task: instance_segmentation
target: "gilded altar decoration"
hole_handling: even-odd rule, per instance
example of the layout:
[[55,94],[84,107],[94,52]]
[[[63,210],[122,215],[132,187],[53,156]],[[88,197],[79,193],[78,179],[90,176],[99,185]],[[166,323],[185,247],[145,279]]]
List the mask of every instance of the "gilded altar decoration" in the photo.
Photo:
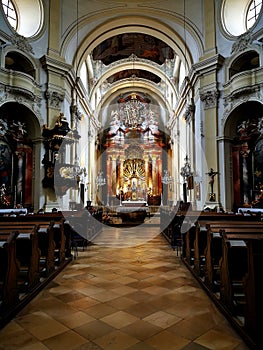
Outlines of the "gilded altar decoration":
[[24,191],[28,188],[31,188],[32,184],[32,178],[31,174],[32,168],[32,154],[31,141],[28,139],[26,123],[19,120],[11,120],[7,115],[6,119],[0,119],[0,184],[1,192],[0,207],[12,207],[16,208],[17,204],[21,207],[25,204],[30,205],[32,200],[31,195],[31,191]]
[[145,161],[142,159],[128,159],[124,161],[123,166],[123,174],[125,178],[130,179],[134,178],[138,178],[144,181],[145,179]]
[[248,206],[261,205],[262,201],[258,201],[262,194],[263,178],[262,172],[263,164],[263,116],[252,116],[252,117],[240,120],[236,126],[236,136],[234,139],[233,155],[236,165],[233,170],[235,182],[234,183],[235,196],[238,206]]
[[103,160],[102,164],[102,168],[107,177],[107,185],[101,192],[105,202],[118,204],[122,201],[141,201],[157,205],[160,201],[162,190],[162,184],[161,180],[162,172],[162,162],[163,152],[170,144],[164,131],[163,119],[157,102],[151,101],[148,95],[134,91],[134,92],[121,95],[116,98],[115,103],[110,106],[109,114],[109,118],[107,126],[99,136],[99,145],[98,152],[101,152]]
[[10,205],[10,201],[6,194],[7,190],[5,184],[2,184],[0,188],[0,207],[8,207]]

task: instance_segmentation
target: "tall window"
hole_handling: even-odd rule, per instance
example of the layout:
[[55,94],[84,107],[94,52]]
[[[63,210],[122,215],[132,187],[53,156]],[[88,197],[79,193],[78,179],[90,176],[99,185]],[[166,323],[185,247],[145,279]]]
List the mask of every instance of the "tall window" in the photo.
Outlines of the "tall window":
[[260,0],[252,0],[249,5],[246,17],[246,25],[247,29],[251,28],[253,26],[257,19],[261,10],[262,6],[262,1]]
[[11,0],[2,0],[2,4],[4,12],[9,22],[13,29],[17,30],[17,15],[16,10],[14,4]]

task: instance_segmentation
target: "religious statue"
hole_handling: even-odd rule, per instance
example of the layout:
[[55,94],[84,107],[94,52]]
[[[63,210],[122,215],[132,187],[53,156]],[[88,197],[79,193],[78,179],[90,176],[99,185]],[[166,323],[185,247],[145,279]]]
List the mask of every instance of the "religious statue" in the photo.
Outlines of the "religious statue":
[[210,197],[209,200],[211,201],[215,201],[215,195],[213,187],[214,185],[214,177],[219,173],[215,171],[214,172],[213,168],[210,168],[210,171],[206,174],[210,177],[209,182],[209,183],[211,187]]
[[6,192],[7,190],[5,184],[2,184],[0,188],[0,205],[6,207],[10,205],[10,203],[7,197]]

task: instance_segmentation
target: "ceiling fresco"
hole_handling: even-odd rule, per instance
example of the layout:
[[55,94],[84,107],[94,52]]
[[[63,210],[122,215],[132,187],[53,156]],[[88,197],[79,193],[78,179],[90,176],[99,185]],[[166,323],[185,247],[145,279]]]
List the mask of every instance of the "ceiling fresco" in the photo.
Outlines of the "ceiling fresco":
[[107,79],[107,80],[109,83],[113,83],[122,79],[137,78],[142,78],[150,80],[158,84],[161,80],[161,78],[156,75],[155,74],[145,70],[135,69],[126,69],[128,70],[123,70],[114,74]]
[[127,58],[134,53],[137,57],[148,59],[160,65],[164,63],[166,58],[171,60],[174,56],[172,49],[168,45],[162,41],[154,37],[147,34],[137,33],[126,33],[124,34],[116,35],[104,41],[96,47],[93,51],[93,60],[101,60],[106,66],[118,60]]

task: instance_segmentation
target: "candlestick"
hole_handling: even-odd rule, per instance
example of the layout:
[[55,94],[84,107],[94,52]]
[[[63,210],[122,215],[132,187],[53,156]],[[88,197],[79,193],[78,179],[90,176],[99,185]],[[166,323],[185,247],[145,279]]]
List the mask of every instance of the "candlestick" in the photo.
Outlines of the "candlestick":
[[14,186],[14,208],[16,208],[16,186]]

